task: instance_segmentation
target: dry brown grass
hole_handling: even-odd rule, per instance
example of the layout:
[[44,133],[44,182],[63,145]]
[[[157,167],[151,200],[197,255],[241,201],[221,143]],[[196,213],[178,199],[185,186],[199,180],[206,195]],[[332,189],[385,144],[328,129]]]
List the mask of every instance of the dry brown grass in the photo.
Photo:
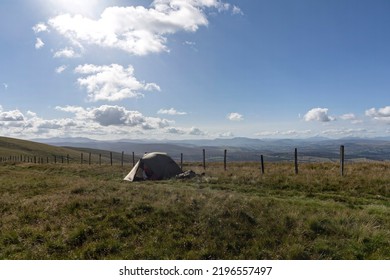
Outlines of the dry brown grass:
[[294,166],[290,163],[278,163],[266,164],[266,173],[261,175],[258,163],[230,163],[226,172],[221,164],[208,164],[206,171],[200,164],[189,164],[184,167],[206,175],[182,182],[177,180],[140,182],[132,183],[121,181],[129,168],[123,169],[119,166],[57,165],[0,165],[0,259],[390,259],[390,162],[346,164],[346,177],[339,176],[338,165],[333,163],[300,164],[299,175],[294,175]]

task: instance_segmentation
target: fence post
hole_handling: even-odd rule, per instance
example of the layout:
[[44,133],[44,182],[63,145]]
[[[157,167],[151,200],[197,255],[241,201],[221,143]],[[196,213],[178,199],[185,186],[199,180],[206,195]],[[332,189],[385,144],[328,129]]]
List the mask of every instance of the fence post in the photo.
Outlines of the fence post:
[[81,164],[83,164],[83,153],[81,153]]
[[203,168],[206,169],[206,165],[205,154],[205,149],[203,149]]
[[181,153],[181,159],[180,163],[180,167],[183,171],[183,153]]
[[341,145],[340,148],[340,172],[341,176],[344,176],[344,158],[345,160],[344,155],[345,157],[344,152],[344,145]]
[[67,164],[69,164],[69,154],[67,154]]
[[113,155],[111,151],[110,153],[110,161],[111,167],[113,164]]
[[264,159],[262,154],[261,157],[261,173],[264,174]]
[[227,168],[226,164],[227,166],[227,151],[225,148],[224,153],[224,168],[225,172]]
[[295,161],[295,174],[298,174],[298,155],[297,148],[295,148],[294,163]]
[[121,158],[121,167],[123,167],[124,163],[124,151],[122,151]]
[[99,165],[101,165],[101,154],[99,154]]
[[135,154],[136,153],[132,152],[132,160],[133,168],[135,165]]

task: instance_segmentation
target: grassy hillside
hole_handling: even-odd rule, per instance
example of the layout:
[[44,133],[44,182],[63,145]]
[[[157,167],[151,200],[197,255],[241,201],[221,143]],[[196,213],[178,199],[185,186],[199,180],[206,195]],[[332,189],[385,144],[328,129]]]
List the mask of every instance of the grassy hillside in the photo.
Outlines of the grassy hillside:
[[[300,164],[300,175],[295,175],[291,163],[266,164],[266,174],[261,175],[256,163],[230,163],[226,172],[220,164],[209,164],[205,176],[183,181],[176,180],[139,182],[132,183],[121,181],[130,168],[76,164],[64,165],[0,164],[0,259],[390,259],[390,163],[354,163],[346,166],[346,176],[340,178],[337,165],[332,163]],[[205,171],[198,165],[185,166],[200,173]]]
[[75,150],[66,148],[57,147],[45,144],[29,141],[12,138],[4,137],[0,137],[0,157],[19,156],[31,156],[29,157],[38,156],[42,157],[65,156],[69,155],[71,159],[72,158],[80,158],[80,153]]

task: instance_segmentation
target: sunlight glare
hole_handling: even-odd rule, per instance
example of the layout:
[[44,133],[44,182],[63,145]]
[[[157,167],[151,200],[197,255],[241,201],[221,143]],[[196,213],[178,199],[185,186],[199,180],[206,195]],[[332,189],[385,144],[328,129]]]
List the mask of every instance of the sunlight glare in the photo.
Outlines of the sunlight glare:
[[84,1],[76,0],[46,0],[41,2],[45,7],[45,8],[56,14],[68,13],[73,14],[80,14],[84,16],[95,16],[101,13],[101,12],[104,7],[104,0],[82,0]]

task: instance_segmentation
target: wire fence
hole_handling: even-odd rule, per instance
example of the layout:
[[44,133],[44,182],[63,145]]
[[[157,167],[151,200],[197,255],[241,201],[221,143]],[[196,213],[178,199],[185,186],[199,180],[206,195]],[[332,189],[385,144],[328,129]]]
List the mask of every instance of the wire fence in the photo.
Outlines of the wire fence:
[[[82,152],[77,156],[76,154],[36,156],[26,155],[21,154],[17,155],[0,156],[0,163],[22,163],[45,164],[69,164],[92,165],[111,165],[111,166],[120,164],[122,167],[127,166],[133,167],[136,163],[144,155],[137,155],[133,152],[130,154],[111,152],[97,154],[90,152]],[[344,145],[340,145],[340,150],[339,156],[340,164],[340,175],[344,177],[345,159],[345,152]],[[295,174],[299,174],[299,164],[298,149],[294,148],[294,168]],[[223,166],[224,170],[228,170],[228,151],[226,148],[223,153]],[[206,149],[202,149],[202,166],[205,171],[207,167],[207,162]],[[265,164],[264,155],[260,155],[260,169],[262,174],[265,174]],[[184,155],[182,152],[178,163],[183,170],[184,159]]]

